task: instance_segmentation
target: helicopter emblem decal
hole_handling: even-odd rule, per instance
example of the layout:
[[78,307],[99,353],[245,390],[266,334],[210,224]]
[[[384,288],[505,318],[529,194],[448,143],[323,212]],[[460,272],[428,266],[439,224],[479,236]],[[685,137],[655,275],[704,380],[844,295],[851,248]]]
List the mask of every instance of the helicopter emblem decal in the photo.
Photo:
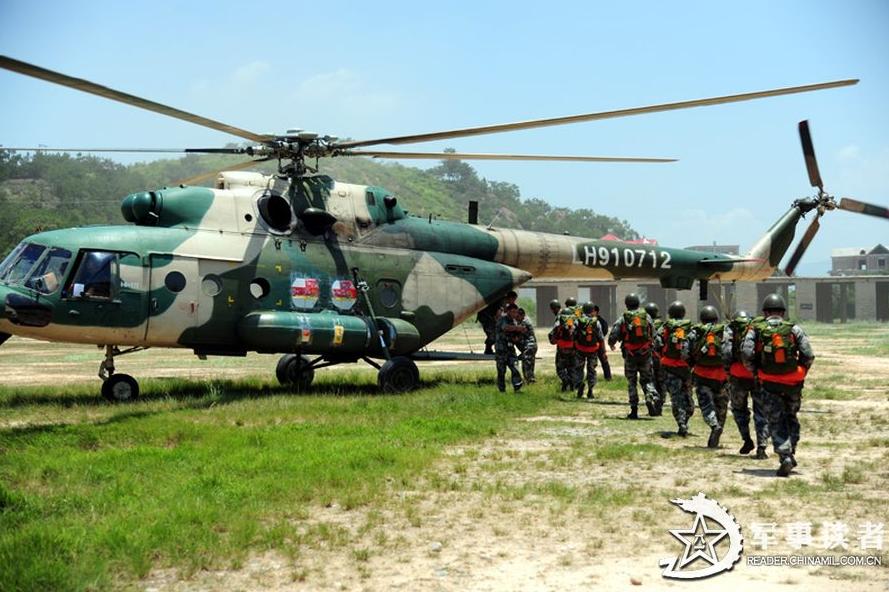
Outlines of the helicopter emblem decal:
[[318,279],[312,278],[299,277],[293,276],[291,282],[291,303],[293,308],[302,309],[312,309],[316,304],[320,295],[320,287]]
[[348,310],[353,307],[357,300],[357,289],[352,280],[342,279],[344,280],[336,280],[331,287],[331,299],[334,305],[341,310]]
[[[674,499],[670,501],[684,511],[696,515],[692,525],[689,529],[671,529],[669,533],[683,544],[684,548],[680,556],[660,559],[659,565],[664,568],[661,575],[666,578],[679,579],[696,579],[705,578],[731,569],[740,558],[744,546],[739,524],[723,506],[699,493],[690,499]],[[698,569],[684,570],[688,566],[694,564],[698,559],[710,565]],[[719,549],[726,546],[720,544],[728,536],[728,547],[719,558]]]

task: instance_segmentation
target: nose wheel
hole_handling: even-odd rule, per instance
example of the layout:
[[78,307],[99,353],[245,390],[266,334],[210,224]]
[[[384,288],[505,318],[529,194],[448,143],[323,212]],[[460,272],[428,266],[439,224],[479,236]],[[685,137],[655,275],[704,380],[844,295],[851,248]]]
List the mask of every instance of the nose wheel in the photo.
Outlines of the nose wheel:
[[139,385],[135,378],[129,375],[115,372],[114,357],[147,349],[142,347],[134,347],[122,351],[115,346],[107,345],[105,349],[105,358],[100,365],[98,376],[103,380],[101,391],[102,396],[112,402],[129,402],[137,399],[140,393]]

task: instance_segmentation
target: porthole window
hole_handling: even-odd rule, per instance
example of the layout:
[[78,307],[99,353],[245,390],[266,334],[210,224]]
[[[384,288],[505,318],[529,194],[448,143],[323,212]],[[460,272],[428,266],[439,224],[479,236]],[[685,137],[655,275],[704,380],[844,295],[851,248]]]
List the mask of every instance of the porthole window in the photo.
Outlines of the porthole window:
[[166,288],[172,292],[177,293],[181,292],[186,287],[186,278],[180,271],[172,271],[166,275],[164,279],[164,284]]
[[255,278],[250,284],[250,292],[253,297],[258,300],[263,298],[269,294],[271,289],[269,282],[263,278]]
[[244,216],[246,222],[252,222],[253,218],[253,216],[249,213]]
[[397,282],[388,280],[383,280],[379,282],[377,292],[380,303],[382,306],[389,309],[393,308],[398,304],[400,295],[400,287]]
[[202,281],[201,287],[203,293],[210,297],[214,297],[222,291],[222,279],[215,275],[207,275]]

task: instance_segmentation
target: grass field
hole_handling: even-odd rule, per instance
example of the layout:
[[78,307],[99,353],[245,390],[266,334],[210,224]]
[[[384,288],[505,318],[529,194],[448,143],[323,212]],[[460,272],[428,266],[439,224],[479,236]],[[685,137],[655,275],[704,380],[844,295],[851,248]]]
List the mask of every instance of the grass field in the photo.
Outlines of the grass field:
[[[120,369],[142,378],[143,399],[130,405],[110,405],[97,398],[98,379],[88,379],[100,357],[96,350],[13,339],[0,350],[0,374],[12,377],[0,390],[0,590],[209,589],[386,589],[397,586],[450,589],[522,589],[508,584],[524,581],[547,590],[604,584],[637,572],[657,584],[657,558],[672,551],[665,529],[679,527],[683,518],[666,500],[701,490],[729,507],[740,522],[843,519],[855,528],[860,521],[886,521],[889,451],[889,326],[811,326],[818,360],[806,386],[799,471],[786,481],[774,478],[774,459],[758,462],[735,453],[740,441],[730,418],[720,450],[707,450],[705,426],[696,411],[690,439],[668,437],[675,428],[668,406],[662,418],[626,421],[626,384],[615,366],[616,380],[600,384],[595,404],[580,404],[557,393],[549,351],[542,349],[541,382],[516,395],[495,392],[492,368],[479,364],[421,366],[424,388],[404,396],[375,395],[375,373],[355,367],[318,373],[312,393],[296,396],[273,383],[273,359],[259,357],[203,363],[182,352],[145,352],[121,359]],[[887,569],[874,567],[750,572],[738,568],[727,577],[766,577],[762,584],[810,589],[858,589],[887,579]],[[463,343],[464,334],[444,338],[446,348]]]

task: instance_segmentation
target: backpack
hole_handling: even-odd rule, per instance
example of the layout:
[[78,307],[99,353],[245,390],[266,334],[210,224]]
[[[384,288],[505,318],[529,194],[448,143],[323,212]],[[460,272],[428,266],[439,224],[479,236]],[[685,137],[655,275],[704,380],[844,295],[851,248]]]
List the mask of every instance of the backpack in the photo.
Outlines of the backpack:
[[784,374],[796,371],[798,364],[798,349],[796,337],[792,331],[794,324],[782,319],[778,324],[774,325],[767,322],[760,323],[756,328],[758,332],[756,348],[760,355],[760,364],[763,371],[770,374]]
[[598,350],[599,346],[598,323],[596,317],[589,317],[583,316],[578,318],[574,335],[576,347],[582,351],[589,352]]
[[740,361],[740,352],[741,344],[750,328],[753,324],[755,320],[750,318],[745,319],[737,318],[731,321],[728,325],[732,331],[732,359],[736,361]]
[[557,317],[557,325],[555,331],[555,338],[557,342],[573,341],[574,337],[574,329],[578,320],[573,311],[573,310],[564,309]]
[[682,346],[691,327],[691,321],[686,319],[669,319],[664,322],[662,338],[663,338],[663,355],[668,358],[675,359],[682,359]]
[[721,346],[725,325],[720,323],[708,323],[697,327],[698,338],[695,344],[694,352],[695,360],[698,365],[710,367],[721,367],[723,364],[721,356]]
[[636,310],[632,311],[627,311],[623,313],[622,340],[624,345],[635,345],[639,346],[650,343],[648,316],[644,310]]

